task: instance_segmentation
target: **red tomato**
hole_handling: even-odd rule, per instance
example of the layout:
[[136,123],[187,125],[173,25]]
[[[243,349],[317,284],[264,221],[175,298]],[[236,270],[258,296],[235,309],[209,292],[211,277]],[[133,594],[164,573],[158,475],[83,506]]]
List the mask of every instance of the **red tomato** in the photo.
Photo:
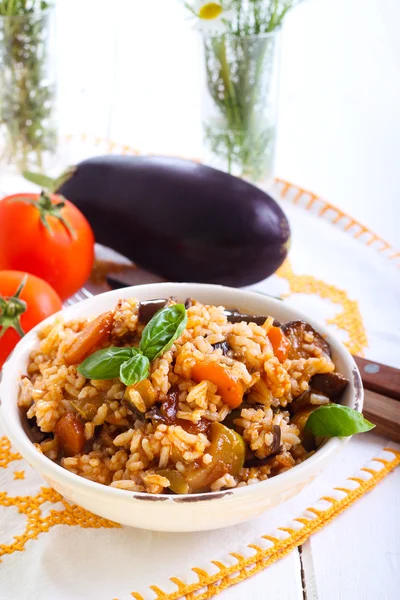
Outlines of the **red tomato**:
[[49,284],[34,275],[27,275],[23,272],[15,271],[0,271],[0,368],[23,335],[44,319],[62,309],[61,299]]
[[0,203],[0,269],[19,270],[37,275],[49,283],[63,300],[71,296],[83,286],[89,275],[94,261],[94,237],[91,227],[80,211],[71,203],[55,195],[43,194],[23,194],[6,197]]

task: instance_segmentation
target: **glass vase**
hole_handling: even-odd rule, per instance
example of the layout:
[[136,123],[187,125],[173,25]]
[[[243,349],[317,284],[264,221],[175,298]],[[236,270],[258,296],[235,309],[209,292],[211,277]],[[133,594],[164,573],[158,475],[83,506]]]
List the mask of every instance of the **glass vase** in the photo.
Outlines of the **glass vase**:
[[15,167],[20,171],[29,169],[36,170],[44,170],[51,162],[56,151],[57,141],[55,122],[55,109],[56,95],[54,55],[54,8],[41,12],[34,12],[20,16],[0,16],[0,164],[3,168],[7,166]]
[[255,182],[267,182],[273,179],[275,149],[279,51],[279,30],[272,33],[240,37],[228,34],[204,36],[204,48],[206,75],[206,89],[203,100],[203,124],[206,149],[208,153],[207,162],[220,169]]

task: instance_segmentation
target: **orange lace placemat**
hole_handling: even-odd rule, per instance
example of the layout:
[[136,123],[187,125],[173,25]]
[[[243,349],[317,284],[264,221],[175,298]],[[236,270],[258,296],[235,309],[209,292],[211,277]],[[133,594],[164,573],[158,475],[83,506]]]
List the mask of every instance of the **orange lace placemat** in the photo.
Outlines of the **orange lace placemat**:
[[[169,534],[129,529],[99,518],[67,502],[54,491],[44,485],[42,480],[10,446],[6,437],[0,441],[0,599],[31,600],[33,588],[36,600],[76,600],[178,599],[195,600],[207,598],[265,568],[284,556],[369,491],[400,463],[399,449],[371,434],[354,437],[338,460],[334,461],[317,480],[293,499],[269,511],[254,521],[221,531],[190,534]],[[352,352],[398,367],[398,350],[400,342],[398,308],[400,304],[399,255],[389,244],[350,217],[315,195],[286,182],[276,180],[274,194],[281,199],[292,228],[292,244],[289,258],[275,275],[252,287],[258,291],[281,297],[298,309],[327,324]],[[102,140],[80,139],[76,160],[108,151],[116,153],[138,153],[132,149]]]
[[[224,589],[250,577],[288,554],[370,491],[400,464],[400,447],[392,444],[381,448],[381,440],[376,436],[365,436],[365,441],[353,440],[356,448],[346,447],[341,464],[330,465],[321,477],[299,494],[296,499],[275,508],[253,521],[220,531],[191,534],[168,534],[130,529],[100,518],[65,500],[56,492],[43,484],[41,479],[12,447],[6,437],[0,437],[0,573],[1,577],[0,598],[28,600],[33,586],[36,600],[80,598],[102,600],[126,600],[133,597],[137,600],[202,600],[213,596]],[[343,463],[351,474],[342,481]],[[98,579],[102,564],[108,577]],[[73,589],[67,579],[72,572],[74,582]],[[25,593],[21,587],[21,578],[27,585]],[[133,557],[134,568],[128,568],[131,563]]]

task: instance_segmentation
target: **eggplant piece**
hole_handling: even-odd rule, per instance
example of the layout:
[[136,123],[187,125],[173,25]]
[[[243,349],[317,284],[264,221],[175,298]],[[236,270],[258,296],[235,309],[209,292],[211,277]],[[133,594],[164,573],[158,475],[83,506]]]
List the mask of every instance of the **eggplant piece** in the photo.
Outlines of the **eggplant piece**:
[[300,320],[289,322],[282,326],[282,330],[291,343],[291,347],[289,351],[289,359],[308,358],[315,355],[305,346],[311,344],[303,338],[305,334],[312,334],[314,339],[311,343],[315,345],[321,349],[322,353],[331,358],[331,351],[328,343],[310,324]]
[[194,302],[195,302],[194,299],[189,297],[190,298],[187,298],[184,304],[185,308],[187,309],[193,306]]
[[[147,414],[149,413],[143,413],[127,398],[123,398],[121,401],[121,405],[126,407],[130,412],[131,417],[129,418],[128,416],[128,420],[134,420],[132,421],[139,420],[145,422],[146,422]],[[154,409],[149,409],[152,410]]]
[[173,386],[169,391],[165,399],[161,404],[161,406],[154,406],[145,414],[146,418],[152,421],[154,425],[162,424],[173,425],[179,425],[187,432],[192,434],[207,433],[211,424],[209,420],[201,418],[197,423],[187,420],[177,418],[177,413],[179,409],[179,389]]
[[159,424],[167,424],[166,418],[164,416],[161,412],[161,410],[159,406],[155,406],[145,413],[145,419],[151,421],[155,427]]
[[24,431],[32,443],[40,443],[46,440],[55,438],[53,432],[42,432],[37,424],[36,417],[28,418],[25,411],[23,409],[19,409],[21,422]]
[[300,412],[309,408],[317,408],[321,405],[327,404],[329,400],[328,396],[315,389],[311,389],[304,392],[289,404],[288,408],[292,414],[296,414]]
[[325,396],[332,400],[336,399],[343,393],[349,382],[347,378],[341,374],[336,372],[331,372],[329,373],[317,374],[312,377],[310,381],[310,386],[312,390]]
[[229,344],[225,339],[224,341],[211,344],[212,345],[214,349],[221,349],[224,356],[226,356],[232,349]]
[[78,164],[72,177],[60,187],[58,192],[75,204],[84,214],[93,228],[97,242],[110,247],[128,257],[138,265],[170,281],[187,281],[217,283],[240,287],[261,281],[276,271],[287,255],[290,238],[290,228],[286,217],[279,205],[265,192],[245,181],[228,174],[194,162],[177,158],[146,156],[141,157],[110,155],[90,159]]
[[244,322],[248,323],[252,322],[258,325],[263,325],[267,317],[265,316],[261,316],[251,315],[239,312],[235,310],[224,309],[224,313],[226,316],[229,323],[237,323]]
[[222,424],[231,429],[237,430],[234,420],[241,418],[241,412],[243,408],[247,408],[252,407],[254,408],[255,405],[248,405],[244,403],[242,403],[239,407],[232,410],[228,414],[225,418]]
[[[238,323],[242,322],[251,323],[255,323],[260,326],[264,324],[265,320],[269,317],[260,315],[258,316],[240,312],[235,309],[226,309],[223,311],[229,323]],[[281,323],[274,319],[273,324],[274,326],[279,327],[281,326]]]
[[279,426],[275,425],[272,428],[273,440],[270,446],[270,450],[269,455],[263,458],[259,458],[254,455],[246,458],[244,466],[245,468],[258,467],[268,464],[270,458],[280,452],[281,446],[281,430]]
[[156,299],[145,301],[139,303],[139,309],[138,318],[141,323],[147,324],[158,311],[166,307],[168,303],[168,299]]
[[274,425],[272,429],[273,429],[273,441],[271,445],[271,455],[277,454],[280,450],[281,446],[281,430],[279,426],[275,425]]
[[310,400],[311,390],[308,390],[304,392],[294,400],[288,405],[288,408],[292,414],[300,411],[306,408],[310,404]]
[[179,391],[177,387],[173,386],[170,389],[165,400],[161,403],[161,413],[165,420],[168,425],[176,424],[177,418],[177,413],[179,409]]

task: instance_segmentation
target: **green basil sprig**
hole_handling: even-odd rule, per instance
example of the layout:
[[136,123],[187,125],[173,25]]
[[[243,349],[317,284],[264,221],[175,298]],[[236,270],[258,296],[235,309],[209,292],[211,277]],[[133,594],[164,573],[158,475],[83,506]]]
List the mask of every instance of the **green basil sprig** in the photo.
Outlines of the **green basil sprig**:
[[133,385],[149,376],[150,362],[168,350],[176,339],[181,335],[187,324],[187,316],[185,307],[181,304],[176,304],[169,307],[164,308],[157,312],[149,322],[143,331],[139,348],[129,347],[111,347],[95,352],[79,365],[78,372],[89,379],[99,380],[110,379],[119,377],[125,385]]
[[355,434],[369,431],[376,426],[365,419],[361,413],[348,407],[336,404],[330,404],[321,406],[311,413],[306,422],[305,430],[310,432],[319,437],[346,437]]
[[187,324],[187,316],[184,304],[177,304],[162,309],[156,313],[143,330],[141,341],[139,346],[144,355],[151,361],[158,357],[168,350],[176,339],[181,335]]

